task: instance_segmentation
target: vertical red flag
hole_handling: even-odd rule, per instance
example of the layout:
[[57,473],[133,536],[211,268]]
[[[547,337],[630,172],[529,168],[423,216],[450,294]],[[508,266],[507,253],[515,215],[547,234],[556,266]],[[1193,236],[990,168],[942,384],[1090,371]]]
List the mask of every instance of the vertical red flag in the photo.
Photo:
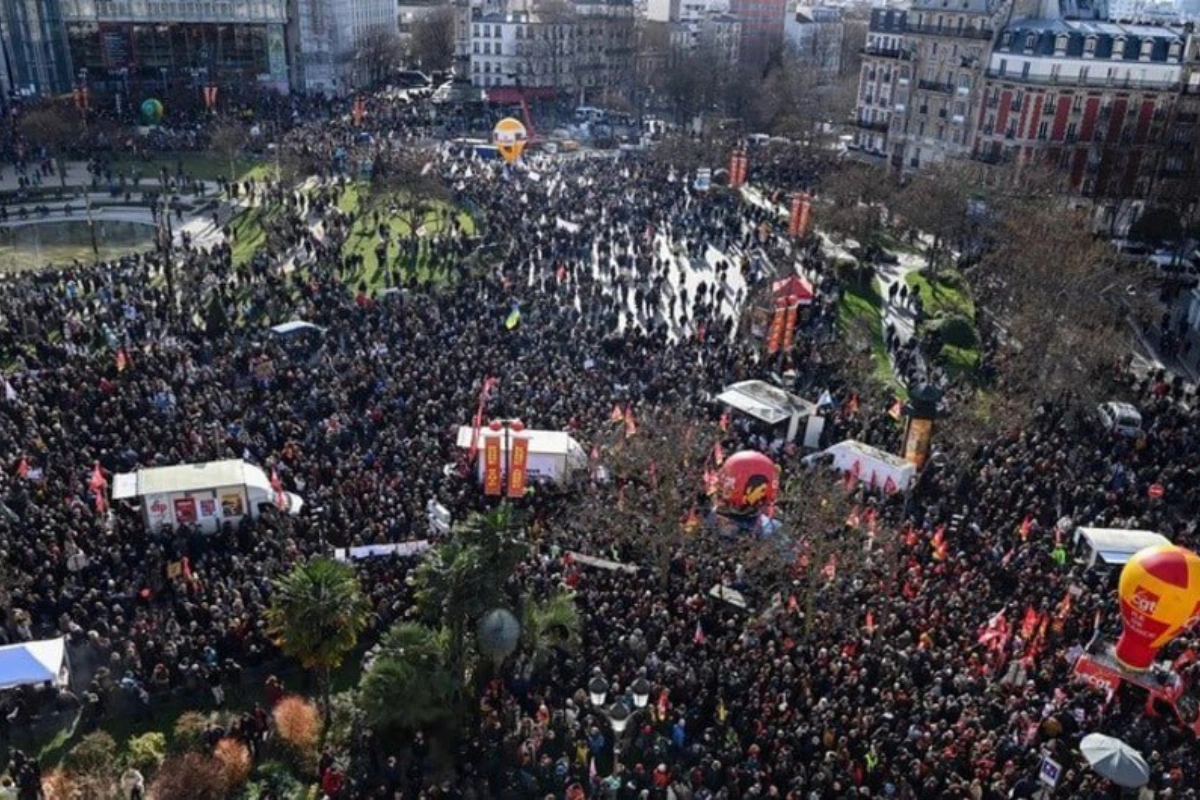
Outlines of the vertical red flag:
[[898,491],[898,487],[892,477],[888,476],[884,483],[884,490],[887,495],[893,495]]
[[728,432],[730,425],[730,413],[727,408],[721,415],[718,423],[719,429],[723,432]]
[[782,342],[782,349],[788,351],[793,347],[798,318],[799,303],[797,297],[791,296],[787,300],[787,307],[785,317],[784,332]]
[[792,196],[790,212],[788,233],[790,237],[795,238],[800,235],[801,225],[801,209],[802,205],[801,194],[797,193]]
[[787,312],[786,299],[782,298],[776,300],[776,305],[768,333],[767,346],[768,353],[773,354],[779,351],[783,346]]
[[619,405],[620,404],[614,404],[610,416],[610,422],[620,422],[624,421],[624,413]]
[[483,485],[485,496],[499,496],[503,493],[501,459],[501,442],[499,436],[489,435],[484,437],[484,474]]
[[129,360],[124,348],[123,347],[118,349],[115,359],[116,368],[119,373],[124,371],[129,365]]
[[714,463],[719,467],[725,461],[725,455],[721,444],[718,440],[714,445],[713,452]]
[[98,513],[103,513],[107,511],[108,505],[106,491],[108,484],[98,461],[94,463],[93,472],[89,480],[88,487],[94,496],[95,508]]
[[704,631],[700,620],[697,621],[693,639],[695,644],[704,644],[706,641],[706,635]]
[[630,405],[627,405],[624,414],[625,435],[628,437],[637,434],[637,427],[635,418]]
[[275,506],[281,510],[286,510],[288,506],[288,502],[279,477],[276,468],[272,466],[270,481],[273,492]]
[[517,435],[512,438],[511,446],[507,493],[509,498],[517,499],[524,496],[527,486],[527,477],[529,441],[528,437]]
[[22,456],[17,467],[16,473],[20,478],[24,479],[28,477],[30,469],[26,456],[22,455]]
[[1019,534],[1022,540],[1023,541],[1027,541],[1032,529],[1032,516],[1027,514],[1021,523],[1019,529]]

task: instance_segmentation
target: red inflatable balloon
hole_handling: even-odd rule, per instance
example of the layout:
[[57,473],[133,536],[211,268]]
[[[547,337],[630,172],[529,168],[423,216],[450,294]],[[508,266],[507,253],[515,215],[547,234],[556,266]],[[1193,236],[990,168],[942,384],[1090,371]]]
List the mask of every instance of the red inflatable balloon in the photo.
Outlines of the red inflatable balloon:
[[721,467],[719,473],[718,500],[722,510],[734,513],[749,513],[754,512],[775,501],[778,493],[778,468],[768,456],[755,451],[741,451],[729,457]]

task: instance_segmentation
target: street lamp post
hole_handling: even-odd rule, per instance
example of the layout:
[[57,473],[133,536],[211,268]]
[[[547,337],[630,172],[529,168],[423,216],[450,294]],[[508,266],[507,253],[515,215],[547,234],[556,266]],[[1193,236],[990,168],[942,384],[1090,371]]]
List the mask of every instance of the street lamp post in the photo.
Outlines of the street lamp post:
[[645,678],[644,674],[640,674],[633,682],[630,687],[635,708],[640,710],[647,707],[652,687],[649,681]]
[[[83,129],[83,136],[85,147],[87,146],[90,103],[90,91],[88,83],[88,71],[86,67],[79,70],[79,86],[76,96],[77,107],[80,112]],[[85,181],[84,188],[84,196],[85,210],[89,232],[90,242],[93,252],[94,263],[99,263],[98,243],[92,205],[88,186]],[[66,162],[64,158],[61,169],[65,177]]]
[[609,688],[609,684],[604,678],[599,668],[593,669],[593,676],[589,682],[587,688],[590,700],[593,706],[600,708],[604,706]]

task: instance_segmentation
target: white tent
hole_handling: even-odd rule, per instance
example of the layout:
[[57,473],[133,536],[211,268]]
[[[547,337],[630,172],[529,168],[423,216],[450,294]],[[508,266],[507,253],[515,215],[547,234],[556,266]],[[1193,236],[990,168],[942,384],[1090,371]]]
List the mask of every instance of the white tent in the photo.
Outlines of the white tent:
[[35,685],[49,682],[58,687],[67,685],[68,675],[65,647],[65,636],[54,639],[35,641],[0,647],[0,689],[8,689],[28,685]]
[[1087,567],[1102,566],[1120,566],[1127,562],[1139,551],[1148,547],[1171,544],[1168,538],[1155,532],[1142,530],[1098,528],[1081,526],[1074,532],[1074,543],[1080,556]]

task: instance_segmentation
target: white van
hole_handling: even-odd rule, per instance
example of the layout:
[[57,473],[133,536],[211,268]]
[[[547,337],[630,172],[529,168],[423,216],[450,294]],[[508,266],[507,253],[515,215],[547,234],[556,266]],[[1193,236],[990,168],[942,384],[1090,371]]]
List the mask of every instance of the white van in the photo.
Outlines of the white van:
[[1102,429],[1109,432],[1114,432],[1127,437],[1135,437],[1139,435],[1142,429],[1142,416],[1136,408],[1127,403],[1116,401],[1109,401],[1099,405],[1096,412],[1099,423]]

